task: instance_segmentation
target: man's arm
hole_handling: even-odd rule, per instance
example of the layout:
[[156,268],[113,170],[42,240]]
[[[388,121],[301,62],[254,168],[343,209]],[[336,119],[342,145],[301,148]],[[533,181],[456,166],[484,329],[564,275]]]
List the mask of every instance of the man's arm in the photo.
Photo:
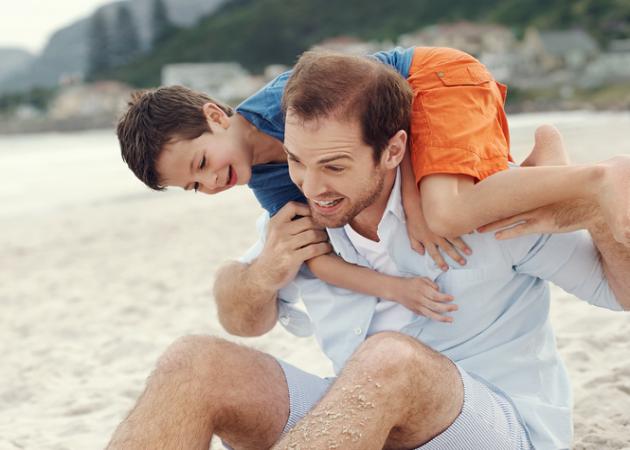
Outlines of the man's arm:
[[[497,238],[503,240],[530,234],[565,233],[584,229],[589,231],[592,243],[578,234],[551,238],[522,266],[529,272],[540,272],[535,274],[551,281],[562,280],[558,283],[562,288],[569,284],[578,285],[576,295],[580,292],[591,292],[590,299],[596,304],[599,296],[603,306],[607,303],[602,300],[610,290],[618,304],[626,310],[630,310],[630,249],[616,240],[596,203],[583,200],[577,200],[548,206],[501,221],[485,227],[483,231],[503,230],[496,233]],[[549,260],[557,264],[558,253],[566,253],[566,260],[555,271],[550,267],[546,269]],[[553,254],[544,255],[551,248]],[[504,229],[507,225],[513,227]],[[546,278],[545,273],[551,274]],[[579,291],[585,287],[589,289]]]
[[314,257],[330,252],[331,248],[327,241],[327,233],[313,223],[308,206],[292,202],[286,205],[270,220],[266,238],[260,254],[252,262],[229,262],[217,272],[214,288],[214,294],[220,322],[228,332],[242,336],[257,336],[267,333],[275,324],[278,316],[277,295],[278,290],[287,284],[294,278],[303,262]]

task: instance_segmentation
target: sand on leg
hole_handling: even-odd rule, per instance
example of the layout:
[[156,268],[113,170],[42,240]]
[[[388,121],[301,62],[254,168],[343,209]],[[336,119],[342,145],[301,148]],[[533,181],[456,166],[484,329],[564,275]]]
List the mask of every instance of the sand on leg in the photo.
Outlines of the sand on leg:
[[273,449],[310,449],[333,448],[354,449],[413,448],[429,440],[449,427],[460,413],[463,402],[463,386],[458,370],[450,360],[408,336],[393,332],[383,332],[370,337],[362,344],[349,361],[338,378],[321,400]]

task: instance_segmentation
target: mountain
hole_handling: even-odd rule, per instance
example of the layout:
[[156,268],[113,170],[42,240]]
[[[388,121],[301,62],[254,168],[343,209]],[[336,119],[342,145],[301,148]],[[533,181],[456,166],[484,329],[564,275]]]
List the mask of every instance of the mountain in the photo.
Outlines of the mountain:
[[0,60],[2,63],[0,66],[0,80],[4,79],[12,73],[27,65],[34,57],[34,55],[24,49],[11,47],[6,47],[4,48],[0,48]]
[[428,0],[345,0],[341,2],[332,0],[232,0],[193,27],[180,31],[158,47],[128,65],[102,75],[107,78],[114,78],[138,86],[158,85],[161,67],[165,64],[183,62],[220,61],[237,61],[253,72],[261,72],[267,64],[292,64],[300,53],[326,38],[344,35],[369,40],[395,40],[402,34],[415,31],[425,26],[462,20],[503,24],[510,27],[519,35],[530,25],[545,29],[583,28],[604,44],[610,39],[630,39],[630,0],[581,0],[572,2],[561,0],[450,0],[439,2]]
[[[41,54],[25,65],[19,70],[12,70],[5,78],[0,74],[0,94],[4,93],[24,91],[36,87],[49,87],[57,85],[64,77],[83,77],[87,69],[88,35],[91,17],[87,17],[74,22],[55,32],[51,37]],[[183,27],[193,26],[200,18],[209,14],[228,0],[165,0],[170,20],[177,25]],[[146,49],[150,48],[151,35],[150,22],[153,0],[135,0],[131,1],[117,1],[104,5],[95,12],[102,11],[112,27],[117,8],[122,4],[128,4],[136,21],[142,46]]]

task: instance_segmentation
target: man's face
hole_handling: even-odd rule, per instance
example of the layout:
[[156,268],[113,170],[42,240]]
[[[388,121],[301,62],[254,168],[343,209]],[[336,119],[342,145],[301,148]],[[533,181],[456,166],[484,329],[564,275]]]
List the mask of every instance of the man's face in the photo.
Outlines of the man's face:
[[288,111],[285,128],[285,142],[291,179],[302,191],[307,198],[316,222],[325,227],[334,228],[346,225],[362,211],[374,203],[383,189],[386,170],[381,164],[374,164],[372,148],[363,143],[359,125],[356,121],[348,122],[332,119],[324,119],[305,123],[301,123]]
[[163,183],[167,186],[176,186],[188,190],[212,194],[222,192],[238,184],[242,185],[247,183],[251,177],[251,162],[237,139],[229,132],[230,123],[221,119],[215,120],[209,117],[208,122],[212,132],[207,132],[194,139],[172,139],[169,143],[165,144],[156,162],[156,168]]

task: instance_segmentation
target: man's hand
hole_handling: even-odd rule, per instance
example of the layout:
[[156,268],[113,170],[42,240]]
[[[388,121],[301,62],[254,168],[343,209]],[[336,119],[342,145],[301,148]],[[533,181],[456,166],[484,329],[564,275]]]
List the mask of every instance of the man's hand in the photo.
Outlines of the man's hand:
[[603,216],[608,225],[613,236],[618,242],[630,248],[630,156],[618,156],[599,164],[604,168],[604,173],[600,189],[597,194],[597,199]]
[[289,283],[296,275],[302,263],[312,258],[329,253],[332,249],[329,243],[326,231],[315,224],[311,216],[310,207],[301,203],[289,202],[270,220],[266,242],[261,253],[252,265],[265,281],[265,285],[272,289],[277,290]]
[[599,213],[597,204],[591,201],[583,200],[574,200],[572,201],[549,205],[541,208],[491,223],[479,228],[478,232],[488,232],[497,231],[495,235],[498,240],[509,239],[531,234],[540,234],[563,233],[589,228],[590,223]]

